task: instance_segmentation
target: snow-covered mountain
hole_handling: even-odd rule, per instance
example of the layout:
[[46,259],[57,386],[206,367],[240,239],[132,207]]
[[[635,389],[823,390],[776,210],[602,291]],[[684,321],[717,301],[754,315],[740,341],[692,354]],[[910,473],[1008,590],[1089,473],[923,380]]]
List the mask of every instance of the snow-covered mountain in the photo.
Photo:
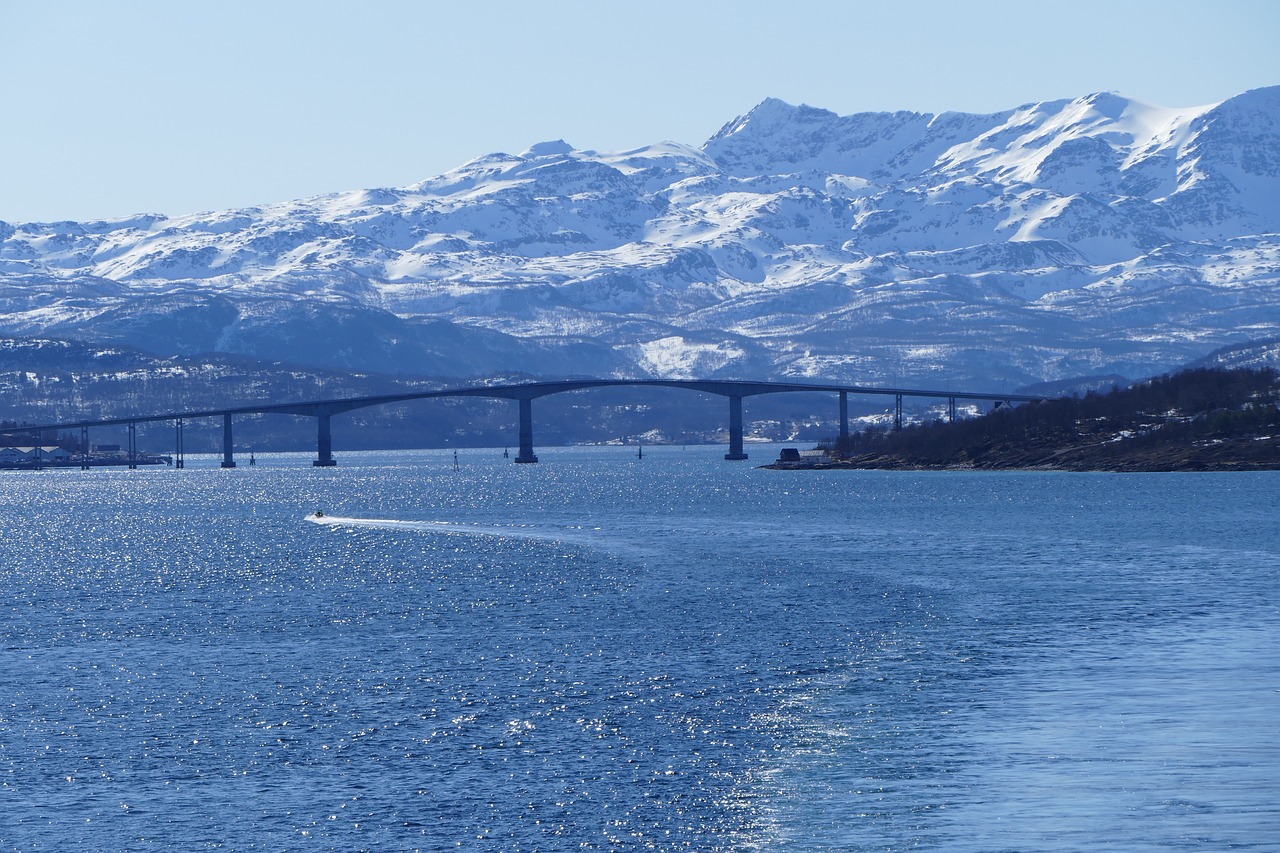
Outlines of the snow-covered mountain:
[[165,355],[211,352],[244,354],[319,366],[457,377],[517,370],[537,375],[791,377],[863,382],[1021,384],[1094,374],[1150,375],[1236,343],[1280,336],[1280,86],[1203,107],[1169,110],[1110,94],[1026,105],[997,114],[835,113],[770,99],[725,126],[700,148],[669,142],[625,152],[580,151],[561,141],[541,143],[518,155],[491,154],[408,188],[364,190],[241,210],[89,222],[0,224],[0,332],[125,344]]

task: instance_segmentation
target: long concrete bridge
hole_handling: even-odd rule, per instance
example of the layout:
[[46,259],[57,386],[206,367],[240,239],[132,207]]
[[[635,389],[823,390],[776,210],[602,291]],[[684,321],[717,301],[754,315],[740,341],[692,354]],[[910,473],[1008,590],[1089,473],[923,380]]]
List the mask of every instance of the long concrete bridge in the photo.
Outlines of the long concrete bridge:
[[821,392],[838,394],[841,438],[848,437],[848,395],[894,396],[895,400],[895,428],[902,427],[902,402],[904,397],[947,399],[949,419],[955,420],[957,399],[1010,403],[1041,401],[1044,397],[962,391],[947,391],[786,382],[763,382],[724,380],[660,380],[582,379],[559,381],[465,387],[394,394],[274,404],[260,403],[228,408],[188,411],[98,420],[87,420],[21,427],[14,432],[80,429],[81,447],[88,449],[88,432],[91,427],[127,426],[130,467],[137,467],[136,426],[141,423],[172,422],[176,428],[176,466],[184,467],[183,428],[187,420],[221,417],[223,422],[222,468],[234,468],[233,419],[236,415],[283,414],[316,418],[317,424],[317,456],[312,465],[323,467],[336,465],[332,450],[331,418],[335,415],[363,408],[432,398],[471,397],[514,400],[519,404],[518,463],[536,463],[533,436],[532,400],[550,395],[593,388],[628,386],[669,387],[725,397],[729,404],[729,445],[725,460],[747,460],[743,444],[743,398],[785,392]]

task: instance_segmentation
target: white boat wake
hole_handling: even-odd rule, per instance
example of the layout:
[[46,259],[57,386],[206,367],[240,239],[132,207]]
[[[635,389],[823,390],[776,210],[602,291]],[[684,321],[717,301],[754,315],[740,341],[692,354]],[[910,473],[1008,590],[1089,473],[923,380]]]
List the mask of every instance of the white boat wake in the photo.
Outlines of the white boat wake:
[[335,527],[349,527],[411,531],[452,535],[480,536],[548,541],[585,541],[591,539],[591,534],[600,531],[600,527],[576,526],[555,529],[533,524],[497,524],[487,525],[442,521],[356,518],[314,513],[304,517],[309,522]]

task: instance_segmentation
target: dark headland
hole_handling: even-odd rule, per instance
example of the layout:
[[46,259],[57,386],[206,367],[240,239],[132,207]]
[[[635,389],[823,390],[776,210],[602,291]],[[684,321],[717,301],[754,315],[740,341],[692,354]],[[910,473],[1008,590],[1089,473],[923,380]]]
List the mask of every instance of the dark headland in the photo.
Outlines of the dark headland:
[[1161,377],[1121,389],[998,409],[982,416],[946,423],[940,421],[912,425],[897,431],[879,429],[851,434],[848,440],[834,442],[823,456],[804,455],[797,461],[778,461],[767,468],[956,470],[1042,469],[1047,470],[1135,472],[1280,470],[1280,374],[1271,369],[1249,370],[1195,369]]

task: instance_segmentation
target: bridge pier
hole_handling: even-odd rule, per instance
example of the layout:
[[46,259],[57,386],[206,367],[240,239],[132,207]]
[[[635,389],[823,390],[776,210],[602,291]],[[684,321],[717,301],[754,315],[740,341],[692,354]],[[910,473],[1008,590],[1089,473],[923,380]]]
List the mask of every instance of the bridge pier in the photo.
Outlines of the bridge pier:
[[184,427],[184,420],[178,417],[175,421],[175,450],[174,467],[182,470],[185,466]]
[[535,463],[539,461],[533,450],[531,398],[520,398],[519,403],[519,450],[515,463]]
[[842,442],[848,440],[849,436],[848,411],[848,392],[842,390],[839,394],[839,410],[840,428],[839,437]]
[[81,459],[80,470],[85,471],[90,470],[89,457],[90,450],[88,426],[81,426],[80,431],[80,445]]
[[223,458],[221,464],[221,468],[232,468],[236,467],[233,454],[232,417],[230,413],[224,413],[223,418]]
[[956,398],[953,396],[948,398],[948,423],[956,421]]
[[128,442],[127,446],[128,458],[128,470],[136,470],[137,466],[137,450],[136,423],[130,422],[128,425]]
[[317,451],[317,459],[312,462],[314,467],[331,467],[337,464],[332,455],[331,414],[327,412],[318,412],[316,416],[318,424]]
[[744,452],[742,396],[738,395],[729,395],[729,452],[725,454],[724,459],[730,461],[748,460],[748,455]]
[[902,404],[903,394],[895,394],[895,404],[894,427],[895,431],[901,430],[903,425]]

